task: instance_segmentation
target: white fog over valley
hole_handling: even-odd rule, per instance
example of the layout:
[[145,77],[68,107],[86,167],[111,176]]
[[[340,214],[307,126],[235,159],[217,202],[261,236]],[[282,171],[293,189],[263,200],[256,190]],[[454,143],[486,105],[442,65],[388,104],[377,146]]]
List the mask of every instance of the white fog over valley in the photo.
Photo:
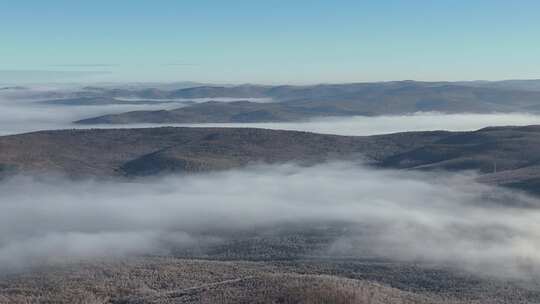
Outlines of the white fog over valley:
[[[43,130],[83,128],[134,128],[168,126],[208,127],[238,127],[261,128],[303,131],[319,133],[355,136],[361,136],[411,131],[447,130],[452,131],[471,131],[490,126],[518,126],[540,124],[540,115],[525,113],[503,113],[481,114],[466,113],[460,114],[448,114],[428,112],[397,116],[379,116],[369,117],[365,116],[321,118],[300,122],[244,123],[213,123],[191,124],[149,124],[75,125],[73,121],[102,115],[141,110],[168,110],[186,106],[186,102],[202,102],[210,100],[225,102],[233,101],[239,99],[221,98],[175,99],[166,103],[144,104],[81,105],[54,105],[38,103],[45,98],[35,99],[16,98],[5,92],[0,94],[0,135],[9,135]],[[269,99],[256,99],[250,101],[269,102]],[[140,100],[130,98],[124,100]]]
[[[74,259],[143,254],[167,255],[170,250],[224,242],[222,231],[247,231],[259,227],[272,227],[287,223],[338,223],[345,228],[343,235],[316,254],[359,257],[370,256],[411,262],[418,261],[436,262],[491,275],[520,277],[527,276],[540,265],[540,200],[518,192],[477,183],[475,173],[434,173],[373,169],[357,163],[332,162],[303,168],[292,163],[279,165],[256,165],[249,168],[193,175],[171,175],[129,181],[90,179],[74,180],[58,175],[16,175],[0,180],[0,269],[11,271]],[[299,122],[265,123],[145,124],[80,126],[71,123],[76,120],[106,114],[130,111],[172,109],[184,106],[189,102],[203,102],[211,99],[170,99],[167,103],[96,105],[53,105],[37,102],[43,99],[17,98],[4,92],[0,96],[0,135],[10,135],[41,130],[83,128],[119,128],[173,126],[206,127],[247,127],[306,131],[319,133],[362,136],[397,132],[435,130],[467,131],[496,126],[540,124],[540,116],[526,113],[458,114],[424,113],[396,116],[322,118]],[[236,100],[228,98],[210,98],[216,101],[227,102]],[[505,264],[494,273],[493,266]],[[118,98],[127,102],[135,98]],[[265,99],[251,101],[272,102]]]
[[351,256],[375,256],[406,261],[424,261],[448,264],[479,273],[501,276],[527,276],[540,265],[540,201],[512,191],[494,188],[474,182],[474,174],[441,174],[370,169],[360,164],[336,162],[306,168],[290,164],[270,166],[262,165],[242,169],[188,176],[169,176],[126,182],[87,180],[74,181],[58,176],[17,176],[4,180],[0,185],[0,268],[11,270],[74,259],[137,254],[165,255],[170,248],[182,248],[222,242],[220,232],[252,230],[258,227],[277,227],[285,223],[347,223],[343,235],[327,247],[325,254]]
[[6,1],[0,9],[0,264],[0,304],[529,304],[540,303],[540,42],[540,1],[136,1],[26,1]]

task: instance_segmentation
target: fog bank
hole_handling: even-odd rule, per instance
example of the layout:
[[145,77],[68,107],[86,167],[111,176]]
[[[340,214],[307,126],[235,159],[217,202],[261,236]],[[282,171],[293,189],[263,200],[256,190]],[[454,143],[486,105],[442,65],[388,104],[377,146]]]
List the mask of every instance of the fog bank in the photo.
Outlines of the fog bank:
[[[302,122],[262,123],[230,123],[192,124],[141,124],[107,125],[74,125],[72,121],[108,114],[113,114],[141,110],[167,110],[185,106],[190,103],[207,101],[207,99],[174,99],[164,104],[162,99],[159,103],[137,104],[129,104],[128,100],[139,100],[126,98],[126,104],[82,106],[78,105],[57,105],[38,103],[33,98],[25,99],[20,96],[33,96],[31,92],[17,93],[17,99],[8,91],[0,92],[0,136],[43,130],[81,128],[121,128],[144,127],[177,126],[204,127],[243,127],[306,131],[320,133],[358,136],[410,131],[444,130],[457,131],[469,131],[491,126],[524,125],[540,124],[540,115],[522,113],[490,114],[458,114],[420,113],[398,116],[389,116],[367,117],[363,116],[347,117],[320,118]],[[47,92],[47,88],[39,88],[37,97]],[[224,102],[233,101],[229,98],[211,98]],[[265,102],[272,101],[267,99],[252,99],[252,101]]]
[[[376,170],[349,163],[330,163],[307,168],[293,165],[259,166],[238,170],[187,176],[172,176],[128,182],[110,181],[73,181],[58,177],[38,177],[18,176],[2,181],[0,189],[0,268],[16,268],[69,259],[138,254],[166,254],[170,246],[188,248],[196,242],[218,242],[218,233],[213,237],[212,233],[228,229],[251,230],[255,227],[305,222],[344,222],[351,227],[329,245],[325,255],[366,255],[409,261],[423,261],[454,264],[466,268],[486,271],[492,269],[505,274],[522,275],[524,266],[535,267],[540,261],[540,205],[537,200],[513,192],[475,183],[473,175],[436,175],[429,173]],[[202,230],[208,232],[202,240],[198,236]]]
[[248,127],[289,130],[304,131],[327,134],[333,134],[353,136],[362,136],[391,133],[413,131],[447,130],[450,131],[471,131],[490,126],[518,126],[540,124],[540,115],[529,114],[525,113],[512,113],[474,114],[470,113],[458,114],[430,113],[415,113],[415,114],[396,116],[382,116],[368,117],[364,116],[342,117],[320,118],[304,122],[262,123],[230,123],[222,124],[218,123],[204,124],[187,124],[182,126],[202,127]]

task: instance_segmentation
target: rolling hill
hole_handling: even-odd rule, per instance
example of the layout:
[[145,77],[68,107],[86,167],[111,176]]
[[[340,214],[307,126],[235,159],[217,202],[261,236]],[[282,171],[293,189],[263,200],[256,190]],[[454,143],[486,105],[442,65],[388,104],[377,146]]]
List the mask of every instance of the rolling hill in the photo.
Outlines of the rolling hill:
[[389,168],[427,170],[475,170],[481,173],[481,181],[515,187],[538,193],[537,186],[540,182],[540,126],[502,127],[487,128],[472,132],[413,132],[363,137],[350,137],[291,131],[239,128],[158,128],[136,129],[107,129],[46,131],[17,135],[0,137],[0,168],[4,173],[32,171],[50,172],[55,171],[74,176],[141,176],[175,172],[197,172],[241,167],[253,163],[271,163],[296,162],[302,164],[310,164],[331,160],[364,160],[378,166]]
[[166,111],[139,111],[89,118],[75,122],[81,124],[160,123],[256,122],[296,121],[325,116],[350,116],[361,115],[366,116],[411,114],[417,112],[468,113],[479,113],[538,112],[540,108],[540,91],[529,90],[500,86],[491,87],[466,85],[454,83],[439,83],[405,81],[401,82],[344,84],[308,86],[265,86],[247,85],[232,87],[217,87],[209,86],[189,88],[172,91],[164,95],[170,98],[215,98],[220,97],[239,98],[272,98],[275,103],[257,103],[245,101],[226,103],[208,102]]

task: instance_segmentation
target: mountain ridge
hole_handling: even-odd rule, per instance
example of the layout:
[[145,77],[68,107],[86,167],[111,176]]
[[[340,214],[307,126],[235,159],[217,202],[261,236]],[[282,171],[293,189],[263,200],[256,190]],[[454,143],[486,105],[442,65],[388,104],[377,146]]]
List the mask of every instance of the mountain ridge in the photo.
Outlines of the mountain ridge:
[[362,116],[403,115],[422,112],[461,113],[500,113],[521,112],[540,113],[540,91],[485,87],[481,86],[468,86],[452,83],[440,82],[434,83],[406,81],[402,82],[347,84],[307,86],[258,86],[246,85],[239,87],[218,87],[214,86],[194,87],[170,92],[176,98],[215,98],[219,97],[238,98],[272,98],[275,102],[271,103],[241,102],[233,102],[218,104],[211,102],[194,104],[171,110],[145,111],[136,111],[92,117],[76,121],[77,124],[159,123],[201,123],[242,122],[277,122],[298,121],[331,116]]
[[0,137],[0,172],[7,174],[19,172],[58,172],[72,176],[133,177],[172,173],[190,173],[237,168],[256,163],[278,164],[290,162],[307,165],[336,160],[358,161],[367,162],[374,166],[393,169],[422,170],[477,171],[480,175],[479,180],[494,184],[505,185],[535,193],[540,192],[536,186],[540,183],[540,149],[540,125],[520,127],[491,127],[469,132],[432,131],[426,132],[410,132],[371,136],[348,136],[328,135],[305,132],[244,128],[180,128],[100,129],[44,131]]

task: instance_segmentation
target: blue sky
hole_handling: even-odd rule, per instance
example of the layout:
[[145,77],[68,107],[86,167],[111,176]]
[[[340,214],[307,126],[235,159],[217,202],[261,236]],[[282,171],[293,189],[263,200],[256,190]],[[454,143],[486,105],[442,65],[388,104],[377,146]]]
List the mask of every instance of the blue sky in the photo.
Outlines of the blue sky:
[[304,83],[370,81],[410,79],[425,80],[448,80],[540,78],[540,1],[458,0],[436,1],[404,0],[400,1],[298,0],[281,1],[207,0],[153,0],[98,0],[86,1],[0,0],[0,81],[12,80],[103,81],[194,81],[240,83]]

